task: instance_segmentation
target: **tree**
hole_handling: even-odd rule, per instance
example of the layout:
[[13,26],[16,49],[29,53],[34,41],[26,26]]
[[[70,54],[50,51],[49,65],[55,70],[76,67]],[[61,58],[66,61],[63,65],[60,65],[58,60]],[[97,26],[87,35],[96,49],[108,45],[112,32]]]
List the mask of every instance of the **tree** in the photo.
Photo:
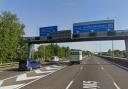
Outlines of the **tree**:
[[112,52],[110,48],[108,51],[108,56],[112,56]]
[[6,11],[7,12],[3,12],[1,16],[0,14],[0,56],[1,62],[6,62],[15,61],[17,58],[17,50],[20,46],[20,42],[23,34],[24,34],[24,31],[23,30],[25,26],[23,25],[25,24],[21,24],[16,15]]
[[22,43],[22,45],[20,44],[21,45],[18,49],[17,47],[17,62],[19,60],[23,60],[27,58],[28,56],[28,44],[26,43]]
[[92,55],[92,52],[91,52],[87,50],[88,51],[84,51],[83,54],[83,55],[87,55],[88,56]]
[[[69,51],[70,51],[69,47],[60,47],[59,45],[55,44],[56,45],[52,44],[51,44],[44,46],[45,45],[40,45],[38,49],[39,50],[34,53],[34,58],[42,58],[40,59],[44,58],[44,52],[45,50],[45,60],[51,60],[49,59],[53,56],[57,56],[61,58],[64,57],[68,57],[69,55]],[[45,48],[46,49],[44,49],[44,48]]]

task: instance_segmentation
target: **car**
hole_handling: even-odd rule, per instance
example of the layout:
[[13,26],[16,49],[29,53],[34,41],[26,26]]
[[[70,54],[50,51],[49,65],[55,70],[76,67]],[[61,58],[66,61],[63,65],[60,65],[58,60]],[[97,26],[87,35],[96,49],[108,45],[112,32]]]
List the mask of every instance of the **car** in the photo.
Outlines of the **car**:
[[25,59],[27,60],[23,60],[19,61],[19,70],[31,70],[36,68],[40,68],[41,66],[41,62],[37,60],[31,59]]
[[59,62],[59,57],[55,56],[52,56],[51,59],[51,63],[55,63]]

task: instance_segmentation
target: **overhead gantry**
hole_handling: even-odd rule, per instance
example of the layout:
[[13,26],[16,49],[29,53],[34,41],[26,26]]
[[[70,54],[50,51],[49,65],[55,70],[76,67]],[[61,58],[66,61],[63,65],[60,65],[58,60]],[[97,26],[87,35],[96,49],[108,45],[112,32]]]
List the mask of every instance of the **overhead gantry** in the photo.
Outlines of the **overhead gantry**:
[[86,41],[84,42],[91,41],[100,41],[115,40],[124,40],[125,42],[126,52],[127,58],[128,60],[128,30],[116,30],[113,32],[105,32],[89,33],[82,33],[73,35],[72,34],[70,38],[63,38],[63,40],[61,36],[61,39],[57,38],[58,39],[46,38],[48,39],[43,39],[43,37],[25,37],[23,38],[23,42],[27,42],[28,44],[28,53],[29,51],[28,57],[31,58],[32,53],[31,55],[32,49],[32,44],[37,44],[52,43],[57,43],[72,42],[77,42]]

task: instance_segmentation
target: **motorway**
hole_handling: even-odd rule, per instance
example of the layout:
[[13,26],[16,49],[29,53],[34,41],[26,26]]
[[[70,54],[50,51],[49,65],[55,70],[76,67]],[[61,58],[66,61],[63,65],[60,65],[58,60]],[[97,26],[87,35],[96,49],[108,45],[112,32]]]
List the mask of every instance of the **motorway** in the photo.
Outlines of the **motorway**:
[[[69,65],[50,65],[43,67],[39,69],[34,70],[30,72],[23,72],[25,73],[18,72],[20,73],[16,76],[12,76],[12,73],[11,76],[13,77],[7,76],[10,77],[6,79],[2,79],[2,76],[6,76],[1,74],[3,74],[7,72],[8,71],[2,72],[1,71],[0,79],[1,77],[0,85],[0,89],[128,89],[128,71],[121,68],[115,65],[114,65],[107,61],[101,58],[94,56],[90,56],[92,57],[85,58],[80,65],[76,65],[78,64],[67,66]],[[13,72],[15,72],[14,70]]]

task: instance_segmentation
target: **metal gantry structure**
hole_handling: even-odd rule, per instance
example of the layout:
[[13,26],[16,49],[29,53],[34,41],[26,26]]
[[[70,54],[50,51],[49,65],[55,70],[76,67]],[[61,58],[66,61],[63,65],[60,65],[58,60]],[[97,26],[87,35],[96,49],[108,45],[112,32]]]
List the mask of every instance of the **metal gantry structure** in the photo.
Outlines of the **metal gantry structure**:
[[38,44],[53,43],[57,43],[72,42],[77,42],[86,41],[84,42],[91,41],[99,41],[114,40],[124,40],[125,42],[126,52],[127,58],[128,60],[128,30],[117,30],[113,31],[99,32],[83,33],[75,34],[76,35],[69,33],[71,34],[69,39],[69,35],[68,37],[59,37],[61,38],[57,37],[56,39],[52,38],[49,38],[45,39],[47,38],[43,39],[45,38],[40,36],[38,37],[25,37],[23,38],[23,42],[27,42],[28,44],[28,50],[29,52],[28,57],[31,58],[32,46],[32,44]]

